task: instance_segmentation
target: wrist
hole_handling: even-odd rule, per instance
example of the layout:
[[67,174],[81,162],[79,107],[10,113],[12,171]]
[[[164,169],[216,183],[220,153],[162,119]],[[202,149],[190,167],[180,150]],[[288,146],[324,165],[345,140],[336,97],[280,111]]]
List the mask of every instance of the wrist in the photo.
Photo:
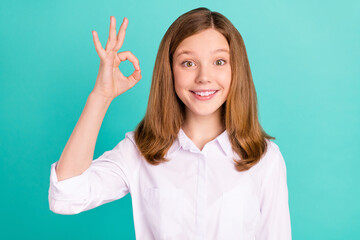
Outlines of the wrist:
[[89,94],[88,99],[88,100],[90,99],[92,100],[93,98],[96,102],[100,103],[104,103],[102,104],[109,106],[113,99],[114,98],[107,97],[97,93],[93,91]]

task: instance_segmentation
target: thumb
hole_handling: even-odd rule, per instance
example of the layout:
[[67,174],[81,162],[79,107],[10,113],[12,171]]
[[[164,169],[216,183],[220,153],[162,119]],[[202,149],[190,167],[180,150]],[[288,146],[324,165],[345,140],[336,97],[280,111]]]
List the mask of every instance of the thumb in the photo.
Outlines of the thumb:
[[140,80],[142,77],[140,68],[139,70],[135,70],[128,78],[129,80],[136,81],[136,82]]

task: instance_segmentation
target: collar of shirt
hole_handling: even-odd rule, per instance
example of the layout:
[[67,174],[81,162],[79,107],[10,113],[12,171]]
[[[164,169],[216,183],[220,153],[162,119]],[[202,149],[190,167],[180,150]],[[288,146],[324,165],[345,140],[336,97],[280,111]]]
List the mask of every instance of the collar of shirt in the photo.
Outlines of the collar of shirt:
[[[181,128],[178,134],[178,136],[171,147],[168,151],[166,155],[167,157],[173,154],[179,150],[180,148],[193,152],[200,153],[203,151],[200,151],[190,138],[186,135],[182,128]],[[204,150],[207,145],[210,144],[217,144],[220,148],[225,156],[227,156],[232,153],[232,149],[228,134],[226,130],[224,132],[219,135],[214,139],[210,142],[206,143],[203,149]]]

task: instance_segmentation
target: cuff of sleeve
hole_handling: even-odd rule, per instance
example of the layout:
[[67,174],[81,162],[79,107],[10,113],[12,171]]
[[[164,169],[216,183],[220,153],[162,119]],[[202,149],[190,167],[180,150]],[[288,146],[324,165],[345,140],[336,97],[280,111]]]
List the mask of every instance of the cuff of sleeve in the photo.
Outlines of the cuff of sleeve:
[[89,190],[88,175],[90,171],[90,167],[86,170],[80,175],[76,176],[63,180],[59,181],[55,169],[58,162],[56,162],[51,165],[50,180],[49,197],[53,199],[59,200],[63,200],[72,201],[81,199],[86,198],[87,194]]

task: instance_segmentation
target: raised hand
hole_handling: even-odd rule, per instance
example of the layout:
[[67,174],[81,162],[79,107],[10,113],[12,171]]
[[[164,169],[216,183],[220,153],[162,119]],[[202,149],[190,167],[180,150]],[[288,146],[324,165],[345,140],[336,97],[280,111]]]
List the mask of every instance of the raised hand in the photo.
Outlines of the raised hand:
[[[129,19],[124,18],[119,30],[117,37],[116,34],[116,19],[112,15],[110,18],[110,24],[109,37],[105,48],[104,50],[100,42],[96,31],[92,31],[95,48],[100,58],[100,66],[94,89],[91,92],[112,100],[135,85],[142,77],[138,59],[130,51],[118,52],[123,44]],[[120,62],[128,60],[133,63],[135,70],[130,76],[126,77],[120,71],[119,66]]]

